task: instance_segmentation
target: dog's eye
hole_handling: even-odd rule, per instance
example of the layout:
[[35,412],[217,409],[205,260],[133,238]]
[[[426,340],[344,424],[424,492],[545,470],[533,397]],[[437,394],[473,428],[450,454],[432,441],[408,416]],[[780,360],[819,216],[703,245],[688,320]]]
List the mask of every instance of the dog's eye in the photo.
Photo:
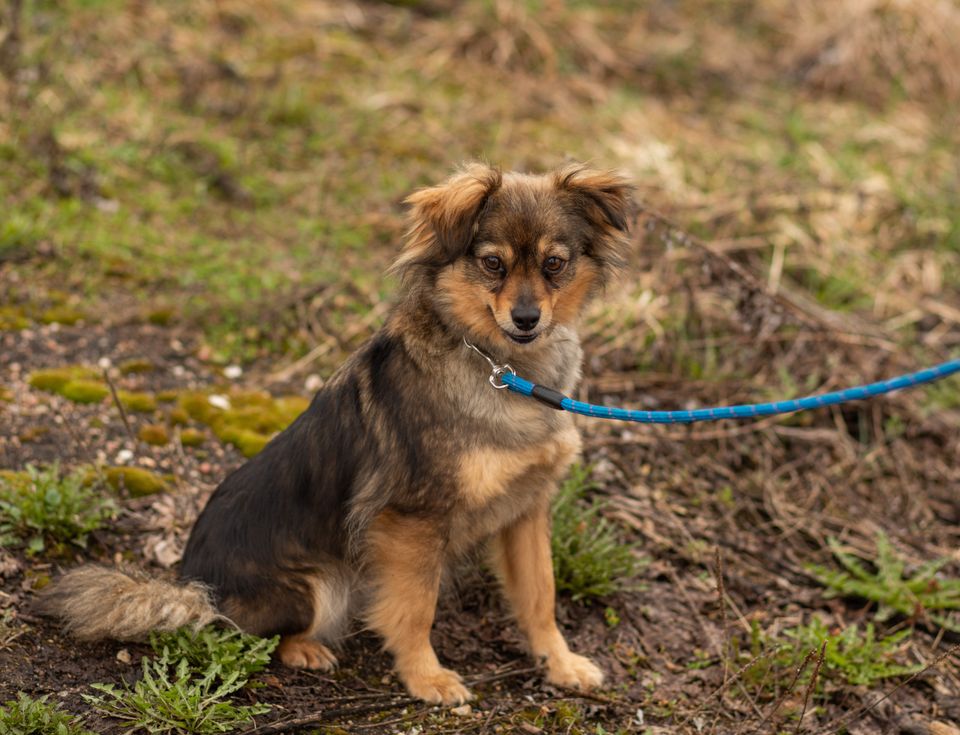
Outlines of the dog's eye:
[[561,258],[554,256],[550,256],[544,262],[544,269],[548,274],[555,275],[560,273],[566,265],[566,261]]
[[487,270],[493,273],[500,273],[503,268],[501,259],[499,257],[490,255],[482,258],[482,264]]

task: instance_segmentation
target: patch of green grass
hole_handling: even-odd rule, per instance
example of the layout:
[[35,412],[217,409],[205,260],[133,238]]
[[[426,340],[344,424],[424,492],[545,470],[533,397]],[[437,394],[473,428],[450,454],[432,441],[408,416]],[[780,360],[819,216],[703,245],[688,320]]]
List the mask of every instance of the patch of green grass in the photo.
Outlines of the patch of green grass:
[[733,640],[731,665],[737,667],[746,666],[741,674],[744,685],[761,700],[775,699],[790,691],[800,694],[809,687],[822,648],[824,659],[817,675],[815,692],[822,697],[833,688],[845,685],[872,686],[883,679],[910,675],[921,669],[922,665],[903,665],[896,659],[902,652],[904,641],[913,631],[904,630],[887,637],[878,637],[873,624],[869,623],[861,630],[856,624],[839,631],[832,630],[815,615],[809,623],[785,630],[778,637],[764,633],[756,621],[752,622],[750,640],[746,643],[736,636]]
[[25,545],[29,554],[38,554],[52,547],[57,548],[69,543],[85,548],[89,532],[101,527],[106,520],[113,517],[117,507],[99,488],[86,482],[86,473],[80,471],[62,476],[56,464],[43,469],[28,464],[24,472],[0,477],[0,545]]
[[194,733],[224,733],[242,729],[256,716],[267,712],[272,708],[266,704],[240,705],[232,700],[233,695],[250,684],[250,677],[264,668],[278,642],[278,638],[263,639],[233,631],[209,628],[196,632],[182,631],[151,636],[151,644],[157,656],[144,658],[142,662],[142,678],[132,685],[92,684],[98,694],[84,695],[84,699],[100,713],[122,721],[129,727],[155,733],[189,732]]
[[0,707],[0,733],[15,735],[94,735],[93,731],[84,728],[79,718],[64,711],[57,706],[49,703],[47,696],[34,699],[21,692],[16,700],[10,700]]
[[585,495],[591,488],[588,469],[579,465],[572,467],[570,476],[561,486],[553,505],[552,553],[558,590],[570,593],[574,600],[600,598],[626,588],[642,562],[637,553],[634,545],[626,542],[613,524],[602,516],[603,503],[596,501],[586,502]]
[[848,684],[870,686],[883,679],[911,674],[921,669],[922,665],[904,665],[896,663],[895,656],[901,651],[903,641],[910,636],[912,630],[902,630],[890,636],[878,638],[873,623],[867,623],[862,630],[855,624],[837,632],[832,632],[819,617],[814,616],[808,625],[784,630],[784,636],[792,641],[792,646],[782,651],[781,660],[786,668],[794,670],[801,665],[804,657],[811,650],[819,651],[822,645],[826,643],[824,662],[821,672],[827,676],[839,679]]
[[882,622],[897,614],[913,619],[929,621],[950,631],[960,632],[960,618],[949,611],[960,610],[960,579],[942,577],[937,573],[953,560],[947,557],[930,561],[909,572],[905,561],[896,553],[885,534],[881,533],[876,536],[876,557],[871,560],[864,560],[844,550],[836,540],[830,539],[830,548],[843,569],[833,569],[817,565],[808,566],[808,571],[822,584],[828,588],[827,596],[856,597],[877,603],[876,619]]

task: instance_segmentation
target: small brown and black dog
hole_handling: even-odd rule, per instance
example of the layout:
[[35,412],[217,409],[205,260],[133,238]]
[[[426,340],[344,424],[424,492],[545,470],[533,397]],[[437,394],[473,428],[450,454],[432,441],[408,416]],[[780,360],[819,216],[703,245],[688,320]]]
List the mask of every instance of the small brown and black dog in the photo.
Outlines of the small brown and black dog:
[[43,605],[81,639],[138,639],[150,631],[225,619],[256,635],[280,634],[279,657],[287,666],[327,669],[337,662],[330,649],[355,615],[381,636],[409,693],[430,702],[460,703],[472,697],[458,674],[441,666],[429,640],[442,572],[447,563],[480,544],[488,543],[492,564],[534,656],[545,661],[548,682],[583,690],[601,684],[603,674],[589,659],[572,653],[555,623],[555,589],[550,552],[550,498],[581,447],[571,416],[510,392],[490,389],[487,364],[464,344],[464,338],[532,381],[570,393],[580,378],[581,351],[576,328],[585,305],[621,263],[631,186],[619,175],[572,166],[541,176],[502,172],[473,163],[443,183],[410,196],[412,226],[395,268],[403,280],[400,297],[383,327],[317,393],[308,409],[260,453],[222,481],[197,521],[186,548],[177,585],[102,567],[83,567],[65,574],[46,596]]

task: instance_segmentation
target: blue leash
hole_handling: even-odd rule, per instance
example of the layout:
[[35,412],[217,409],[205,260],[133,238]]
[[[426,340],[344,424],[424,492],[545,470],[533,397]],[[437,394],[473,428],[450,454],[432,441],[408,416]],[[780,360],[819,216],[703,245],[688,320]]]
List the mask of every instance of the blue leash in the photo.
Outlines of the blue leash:
[[772,403],[749,404],[681,411],[650,411],[601,406],[574,400],[557,391],[531,382],[517,375],[510,365],[499,365],[464,339],[468,347],[472,348],[489,362],[492,370],[489,380],[495,388],[504,389],[534,398],[556,409],[598,418],[615,419],[650,424],[671,424],[734,419],[755,418],[796,412],[870,398],[898,390],[936,381],[960,372],[960,359],[951,360],[916,372],[877,382],[828,393]]

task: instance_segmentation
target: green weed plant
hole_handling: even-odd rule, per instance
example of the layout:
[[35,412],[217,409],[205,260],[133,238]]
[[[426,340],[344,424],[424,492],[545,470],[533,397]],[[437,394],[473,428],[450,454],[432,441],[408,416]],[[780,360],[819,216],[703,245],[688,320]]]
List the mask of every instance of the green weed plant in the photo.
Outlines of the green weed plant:
[[0,709],[0,735],[95,735],[92,731],[85,729],[80,722],[79,718],[64,711],[57,706],[48,702],[48,697],[33,698],[21,692],[16,700],[7,701]]
[[27,465],[24,472],[0,476],[0,545],[7,546],[25,545],[29,554],[39,554],[52,547],[72,544],[85,548],[89,533],[101,527],[106,520],[114,516],[116,507],[112,500],[104,495],[96,485],[85,484],[86,473],[78,472],[62,475],[57,464],[44,468]]
[[808,566],[808,571],[822,584],[828,588],[826,595],[830,597],[850,597],[866,599],[877,604],[876,621],[883,622],[898,614],[911,619],[926,619],[952,632],[960,632],[960,618],[949,611],[960,610],[960,579],[941,577],[938,573],[953,560],[946,557],[927,562],[908,574],[906,561],[896,553],[885,534],[879,533],[876,538],[876,557],[868,562],[844,550],[836,540],[830,538],[829,545],[842,569],[832,569],[817,565]]
[[602,516],[605,503],[594,500],[587,503],[585,496],[591,486],[588,468],[578,465],[573,467],[569,478],[562,484],[553,504],[553,532],[551,541],[557,589],[571,594],[574,600],[601,598],[627,588],[641,563],[634,545],[624,542],[614,525]]
[[278,638],[264,639],[230,630],[207,628],[197,632],[185,630],[167,634],[153,634],[151,644],[157,656],[142,659],[142,677],[132,685],[95,684],[91,686],[100,694],[84,694],[84,699],[102,714],[122,721],[131,729],[155,733],[225,733],[245,728],[256,715],[266,714],[271,708],[266,704],[238,705],[230,698],[242,689],[251,685],[250,677],[264,668],[278,642]]

